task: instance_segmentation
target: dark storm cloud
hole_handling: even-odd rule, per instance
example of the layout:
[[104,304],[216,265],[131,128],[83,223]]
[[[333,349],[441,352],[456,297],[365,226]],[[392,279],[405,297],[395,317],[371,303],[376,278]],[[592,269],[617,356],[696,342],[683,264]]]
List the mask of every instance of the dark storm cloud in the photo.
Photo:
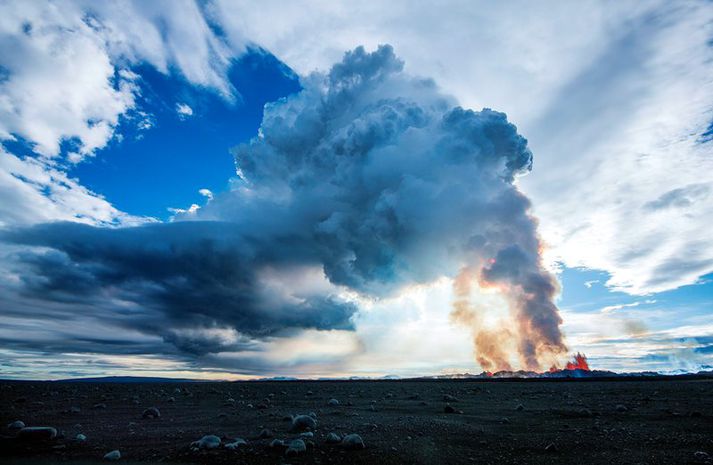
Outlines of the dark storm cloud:
[[[42,253],[24,252],[18,257],[22,265],[23,292],[27,295],[69,303],[93,304],[101,308],[113,299],[131,303],[145,311],[135,320],[136,329],[147,330],[160,335],[180,349],[193,353],[231,348],[221,346],[215,337],[201,338],[200,334],[188,335],[170,332],[168,328],[208,328],[226,325],[245,335],[257,337],[270,336],[290,328],[349,329],[353,327],[349,319],[355,310],[354,305],[326,296],[309,297],[297,303],[265,305],[262,288],[255,275],[258,266],[278,261],[288,265],[298,244],[282,249],[277,241],[264,244],[258,239],[241,235],[232,224],[212,222],[184,222],[169,224],[153,224],[131,228],[108,229],[73,223],[46,224],[3,234],[6,241],[50,249]],[[153,309],[155,318],[143,318]]]
[[[375,297],[389,295],[404,285],[427,282],[442,276],[455,276],[462,267],[498,260],[486,273],[530,294],[531,301],[518,307],[527,317],[528,344],[539,344],[539,337],[546,334],[546,344],[561,345],[556,308],[550,302],[553,290],[552,277],[542,270],[535,224],[528,214],[530,203],[512,184],[516,176],[532,169],[532,156],[524,139],[502,113],[487,109],[477,112],[457,107],[452,99],[439,93],[433,81],[409,77],[389,45],[370,53],[358,47],[325,74],[315,73],[303,79],[303,91],[267,106],[258,136],[234,149],[238,177],[229,193],[218,194],[199,210],[178,215],[173,223],[108,229],[69,223],[48,224],[4,233],[4,240],[32,248],[16,255],[23,294],[34,299],[91,304],[108,315],[129,305],[136,319],[121,324],[161,337],[181,352],[200,355],[241,349],[247,338],[282,336],[304,329],[351,329],[355,305],[335,295],[335,285]],[[277,295],[264,271],[306,267],[321,267],[333,290]],[[225,336],[224,329],[234,329],[239,336]]]

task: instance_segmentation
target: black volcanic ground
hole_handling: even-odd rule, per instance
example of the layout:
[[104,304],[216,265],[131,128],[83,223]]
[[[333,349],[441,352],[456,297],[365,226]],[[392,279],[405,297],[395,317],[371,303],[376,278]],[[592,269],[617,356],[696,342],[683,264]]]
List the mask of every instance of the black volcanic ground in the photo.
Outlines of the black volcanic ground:
[[[210,383],[154,383],[142,384],[22,382],[0,382],[0,417],[2,433],[0,462],[13,464],[101,462],[105,453],[118,448],[123,456],[117,463],[143,462],[233,464],[336,463],[372,464],[387,463],[432,464],[660,464],[712,463],[707,454],[713,454],[713,379],[681,379],[677,380],[479,381],[361,381]],[[286,416],[316,413],[317,427],[313,438],[306,438],[308,452],[296,457],[285,457],[285,449],[269,447],[272,438],[256,439],[262,429],[269,429],[276,438],[288,440],[296,437]],[[19,419],[29,426],[54,426],[61,434],[52,441],[21,441],[5,425]],[[220,436],[225,444],[240,436],[248,443],[236,451],[220,449],[195,452],[188,446],[208,433]],[[351,451],[325,440],[329,432],[360,434],[367,448]],[[142,412],[152,406],[160,408],[160,419],[142,419]],[[74,439],[79,432],[87,435],[87,442],[79,443]],[[444,413],[447,404],[463,413]],[[340,402],[339,406],[327,405],[332,397]],[[447,403],[446,395],[457,398]]]

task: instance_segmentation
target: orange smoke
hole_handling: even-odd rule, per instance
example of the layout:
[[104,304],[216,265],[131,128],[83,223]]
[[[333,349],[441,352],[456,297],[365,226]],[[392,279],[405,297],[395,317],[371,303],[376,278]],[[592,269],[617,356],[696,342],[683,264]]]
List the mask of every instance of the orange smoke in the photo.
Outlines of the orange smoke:
[[[541,264],[539,256],[533,259],[507,256],[501,261],[495,258],[482,259],[477,266],[464,266],[456,277],[453,284],[454,299],[451,319],[470,328],[472,332],[475,359],[485,372],[512,370],[514,365],[528,370],[539,371],[567,351],[559,327],[562,322],[554,302],[558,287],[556,280]],[[472,292],[485,289],[496,289],[507,301],[507,315],[495,324],[484,325],[483,316],[488,309],[473,303],[477,298]],[[580,358],[575,358],[575,366],[580,367]],[[586,358],[581,356],[582,366],[586,366]]]

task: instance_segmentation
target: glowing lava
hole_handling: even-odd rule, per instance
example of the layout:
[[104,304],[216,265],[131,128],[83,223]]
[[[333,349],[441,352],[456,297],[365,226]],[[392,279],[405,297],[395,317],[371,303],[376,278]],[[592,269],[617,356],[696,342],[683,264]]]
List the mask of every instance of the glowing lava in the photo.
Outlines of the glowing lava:
[[552,366],[548,372],[556,372],[566,370],[574,370],[591,371],[586,356],[583,354],[578,352],[574,357],[573,361],[567,362],[565,368],[561,370],[556,366]]

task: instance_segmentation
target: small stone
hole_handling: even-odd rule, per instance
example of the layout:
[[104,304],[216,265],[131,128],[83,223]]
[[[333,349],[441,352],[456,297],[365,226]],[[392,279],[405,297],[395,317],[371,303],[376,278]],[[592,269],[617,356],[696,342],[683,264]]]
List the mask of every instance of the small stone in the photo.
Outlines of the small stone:
[[447,402],[458,402],[459,400],[455,397],[451,395],[446,394],[443,396],[443,400]]
[[175,401],[175,397],[170,397],[166,400],[170,403],[176,402]]
[[346,449],[355,450],[360,449],[364,449],[365,447],[364,443],[361,437],[357,434],[353,433],[354,434],[349,434],[345,436],[342,440],[341,445]]
[[285,455],[289,457],[293,456],[297,456],[303,454],[307,450],[305,442],[301,439],[296,439],[291,441],[285,453]]
[[617,412],[622,413],[627,412],[628,410],[628,409],[625,405],[619,404],[615,407],[615,408]]
[[446,404],[446,405],[444,408],[444,412],[448,414],[457,414],[464,413],[461,411],[456,409],[452,406],[450,404]]
[[300,434],[300,437],[307,438],[312,438],[314,437],[314,433],[310,431],[306,432],[304,432]]
[[19,430],[25,427],[25,426],[24,422],[18,420],[8,424],[7,427],[9,429],[15,431]]
[[80,433],[76,435],[75,440],[78,442],[86,442],[87,438],[84,434]]
[[19,439],[36,441],[51,440],[57,438],[57,430],[52,427],[25,427],[20,429],[17,436]]
[[341,437],[337,434],[333,432],[331,432],[327,435],[326,442],[329,444],[336,444],[341,442]]
[[340,405],[339,401],[336,399],[333,398],[328,401],[328,405],[333,407],[338,406]]
[[215,449],[219,447],[221,443],[221,439],[217,436],[213,435],[204,435],[200,440],[192,442],[191,447],[195,449]]
[[114,450],[105,454],[103,458],[108,461],[116,461],[120,459],[121,458],[121,454],[119,450]]
[[279,439],[274,439],[270,442],[269,447],[272,448],[282,448],[286,446],[283,440]]
[[522,404],[519,404],[518,406],[517,404],[516,411],[523,411],[525,409],[523,405]]
[[81,412],[81,411],[80,407],[75,406],[73,406],[69,408],[69,413],[73,414],[77,414]]
[[256,409],[263,410],[268,408],[268,405],[266,403],[262,403],[262,402],[256,405]]
[[142,418],[147,419],[156,419],[160,418],[161,415],[159,409],[156,407],[150,407],[146,409],[145,409],[142,414]]
[[545,451],[549,453],[553,453],[557,452],[557,448],[555,444],[554,443],[550,443],[545,447]]
[[92,406],[93,409],[106,409],[107,407],[108,406],[104,403],[97,403]]
[[291,430],[295,432],[301,431],[312,430],[316,429],[316,420],[312,416],[306,415],[298,415],[294,417],[293,416]]
[[706,461],[710,459],[710,455],[707,453],[703,451],[698,451],[694,453],[694,457],[698,460],[702,461]]
[[258,436],[258,439],[267,439],[272,437],[273,435],[273,433],[268,429],[262,429]]
[[229,443],[226,443],[224,447],[229,450],[236,450],[243,446],[247,446],[247,442],[244,439],[240,438],[236,438],[233,442]]

